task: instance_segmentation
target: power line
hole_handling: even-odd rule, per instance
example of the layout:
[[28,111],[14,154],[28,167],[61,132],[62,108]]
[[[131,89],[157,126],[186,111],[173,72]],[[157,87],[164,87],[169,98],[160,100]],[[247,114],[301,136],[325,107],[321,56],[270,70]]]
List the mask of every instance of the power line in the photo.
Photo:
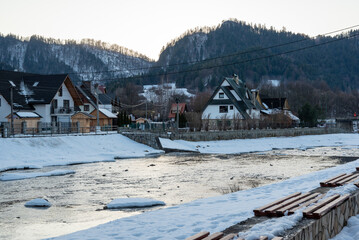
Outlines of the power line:
[[[273,57],[287,54],[304,50],[321,46],[340,41],[352,38],[358,36],[359,36],[359,33],[339,38],[325,42],[295,49],[283,52],[268,55],[260,57],[253,58],[241,61],[223,64],[219,64],[212,66],[206,67],[202,67],[194,69],[183,70],[170,72],[160,73],[155,74],[139,75],[130,77],[122,78],[110,78],[98,80],[95,81],[103,81],[124,80],[128,80],[141,78],[148,77],[154,77],[170,75],[185,73],[194,72],[198,71],[211,69],[221,67],[233,65],[246,63]],[[92,80],[87,80],[90,81],[94,81]]]
[[[242,51],[232,54],[226,55],[210,58],[200,61],[191,61],[183,63],[170,64],[161,66],[153,66],[150,68],[154,69],[159,68],[164,68],[177,66],[193,64],[200,63],[204,63],[206,62],[224,58],[237,56],[240,55],[262,51],[274,48],[281,47],[310,40],[314,40],[311,38],[304,38],[299,40],[298,40],[280,44],[270,46],[256,49]],[[70,74],[77,75],[82,74],[86,74],[86,73],[90,74],[109,73],[117,72],[134,71],[146,70],[149,68],[129,68],[131,69],[122,70],[118,70],[96,71],[89,71],[77,72],[67,73]],[[359,27],[359,23],[358,25],[355,25],[326,33],[317,35],[316,37],[320,37],[330,35],[335,33],[340,32],[354,28]]]

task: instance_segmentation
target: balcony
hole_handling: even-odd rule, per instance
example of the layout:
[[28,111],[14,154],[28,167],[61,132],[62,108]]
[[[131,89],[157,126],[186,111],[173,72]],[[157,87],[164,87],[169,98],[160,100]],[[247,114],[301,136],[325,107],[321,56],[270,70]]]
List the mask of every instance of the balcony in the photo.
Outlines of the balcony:
[[60,108],[51,108],[51,114],[55,115],[68,114],[73,114],[74,112],[74,108],[66,107],[62,107]]

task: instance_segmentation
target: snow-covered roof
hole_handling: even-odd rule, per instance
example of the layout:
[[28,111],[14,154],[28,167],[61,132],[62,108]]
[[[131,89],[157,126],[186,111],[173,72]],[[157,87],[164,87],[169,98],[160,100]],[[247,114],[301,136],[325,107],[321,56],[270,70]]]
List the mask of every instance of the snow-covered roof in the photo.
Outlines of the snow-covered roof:
[[117,118],[117,116],[108,110],[106,109],[101,108],[98,110],[106,116],[110,118]]
[[20,118],[42,118],[41,116],[34,112],[22,112],[20,111],[13,114],[17,115]]

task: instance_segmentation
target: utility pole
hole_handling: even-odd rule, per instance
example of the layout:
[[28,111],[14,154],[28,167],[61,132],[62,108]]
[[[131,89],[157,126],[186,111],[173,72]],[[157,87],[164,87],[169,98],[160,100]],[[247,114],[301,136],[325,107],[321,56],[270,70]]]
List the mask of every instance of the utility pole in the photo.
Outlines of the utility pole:
[[14,120],[13,111],[14,113],[13,108],[13,89],[16,85],[11,81],[9,81],[10,85],[11,85],[10,88],[10,93],[11,109],[11,127],[10,132],[13,137],[14,134]]
[[95,88],[96,103],[97,113],[97,120],[96,133],[99,128],[100,130],[99,117],[99,107],[98,92],[98,86],[96,83]]
[[177,134],[179,131],[179,100],[180,99],[176,98],[177,109],[176,113],[177,123],[176,121]]

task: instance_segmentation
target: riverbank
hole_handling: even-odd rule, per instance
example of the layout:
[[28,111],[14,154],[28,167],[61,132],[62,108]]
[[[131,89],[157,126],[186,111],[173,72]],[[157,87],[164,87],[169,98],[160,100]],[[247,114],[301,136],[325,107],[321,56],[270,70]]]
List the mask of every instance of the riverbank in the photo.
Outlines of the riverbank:
[[110,134],[108,135],[70,136],[48,137],[12,138],[0,138],[0,172],[15,169],[41,168],[47,166],[54,166],[78,164],[98,162],[115,161],[115,158],[133,158],[144,157],[156,154],[162,154],[163,151],[154,149],[146,145],[135,142],[120,134]]

